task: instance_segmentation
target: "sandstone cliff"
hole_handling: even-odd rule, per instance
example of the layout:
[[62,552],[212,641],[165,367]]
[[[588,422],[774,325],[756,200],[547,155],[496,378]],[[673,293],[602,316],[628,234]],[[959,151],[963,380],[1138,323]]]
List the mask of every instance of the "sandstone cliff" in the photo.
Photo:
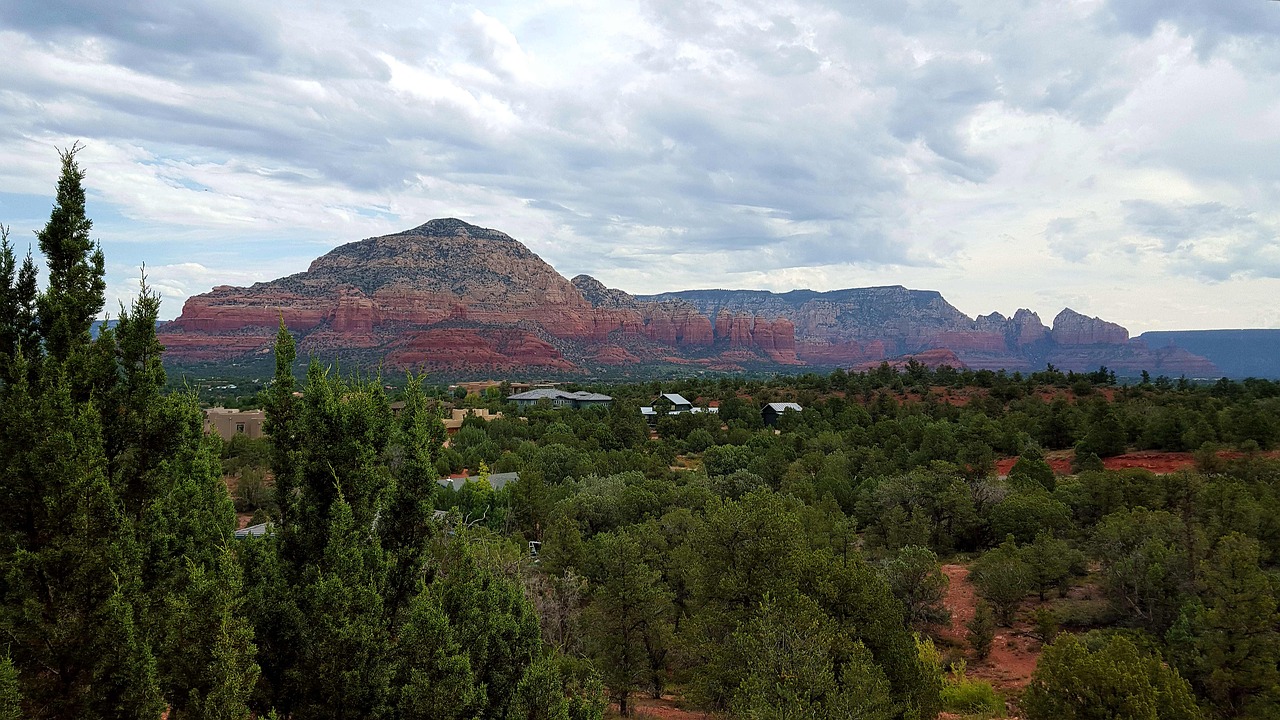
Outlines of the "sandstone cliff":
[[1020,308],[1010,319],[997,312],[971,319],[934,292],[891,286],[821,292],[801,290],[778,294],[765,291],[697,290],[636,297],[582,274],[568,281],[523,244],[501,232],[443,218],[407,231],[346,244],[314,260],[307,271],[246,288],[222,286],[188,300],[179,318],[160,329],[168,360],[180,362],[219,361],[268,352],[281,319],[297,336],[304,352],[341,352],[373,362],[459,371],[532,367],[561,372],[662,361],[731,371],[752,366],[803,365],[857,367],[908,360],[980,369],[1037,370],[1050,362],[1063,369],[1094,370],[1101,364],[1119,370],[1205,377],[1216,372],[1211,362],[1177,348],[1149,349],[1118,325],[1064,309],[1048,329],[1032,311]]
[[307,271],[247,288],[222,286],[188,300],[180,317],[162,330],[168,358],[177,362],[225,360],[269,349],[281,317],[306,350],[364,350],[395,365],[421,365],[441,369],[489,368],[506,369],[529,365],[567,371],[583,366],[616,364],[692,354],[709,365],[720,352],[734,351],[734,360],[774,364],[797,363],[792,326],[786,321],[744,315],[737,320],[747,328],[732,338],[715,336],[712,317],[683,302],[643,302],[584,275],[568,281],[521,243],[503,233],[444,218],[404,232],[343,245],[312,262]]

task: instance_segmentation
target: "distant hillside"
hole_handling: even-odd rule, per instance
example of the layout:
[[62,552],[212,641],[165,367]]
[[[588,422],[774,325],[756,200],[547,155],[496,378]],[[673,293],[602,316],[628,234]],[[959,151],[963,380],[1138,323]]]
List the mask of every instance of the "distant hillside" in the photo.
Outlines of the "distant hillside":
[[1256,377],[1261,378],[1280,378],[1280,329],[1235,329],[1229,330],[1168,331],[1154,331],[1143,333],[1138,339],[1145,341],[1152,348],[1175,345],[1197,355],[1203,356],[1215,364],[1224,376],[1234,378]]

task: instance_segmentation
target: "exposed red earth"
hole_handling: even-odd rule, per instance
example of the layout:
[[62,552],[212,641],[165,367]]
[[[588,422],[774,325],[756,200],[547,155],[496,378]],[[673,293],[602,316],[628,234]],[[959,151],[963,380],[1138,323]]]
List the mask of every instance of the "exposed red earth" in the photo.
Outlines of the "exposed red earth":
[[[1137,451],[1103,459],[1104,468],[1108,470],[1117,470],[1133,468],[1145,469],[1158,474],[1165,474],[1194,468],[1196,463],[1194,454],[1189,452]],[[1046,454],[1045,459],[1058,475],[1070,474],[1074,451],[1057,451]],[[1018,459],[1015,457],[996,460],[996,474],[1006,476]],[[1221,451],[1216,454],[1222,460],[1233,460],[1243,457],[1243,453],[1232,451]],[[1262,457],[1280,458],[1280,450],[1261,453]]]

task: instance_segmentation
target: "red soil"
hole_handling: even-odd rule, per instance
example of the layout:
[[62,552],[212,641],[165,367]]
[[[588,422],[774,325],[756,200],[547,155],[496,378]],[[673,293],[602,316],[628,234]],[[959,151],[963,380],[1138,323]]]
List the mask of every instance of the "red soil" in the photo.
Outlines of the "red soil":
[[[1000,692],[1019,691],[1028,684],[1040,655],[1040,643],[1026,635],[1029,626],[1019,618],[1012,628],[998,627],[989,657],[985,661],[968,660],[967,673],[969,677],[987,680]],[[975,589],[968,581],[969,569],[963,565],[950,564],[941,566],[950,581],[945,603],[952,616],[951,625],[940,634],[948,642],[967,649],[966,625],[973,617],[977,599]]]
[[[1165,474],[1194,468],[1195,462],[1194,453],[1186,452],[1139,451],[1103,459],[1103,465],[1108,470],[1116,470],[1134,468],[1146,469],[1157,474]],[[1047,454],[1045,459],[1053,468],[1056,474],[1069,474],[1073,451],[1055,451]],[[1006,476],[1018,458],[1014,457],[996,460],[996,474]],[[1243,457],[1243,453],[1232,451],[1220,451],[1218,457],[1224,460],[1233,460]],[[1262,452],[1262,456],[1275,459],[1280,457],[1280,451]]]
[[[660,699],[655,699],[645,696],[634,696],[629,699],[630,718],[665,720],[710,720],[711,715],[703,712],[683,709],[678,706],[678,700],[673,696],[665,696]],[[616,704],[611,704],[605,716],[607,718],[620,718]]]

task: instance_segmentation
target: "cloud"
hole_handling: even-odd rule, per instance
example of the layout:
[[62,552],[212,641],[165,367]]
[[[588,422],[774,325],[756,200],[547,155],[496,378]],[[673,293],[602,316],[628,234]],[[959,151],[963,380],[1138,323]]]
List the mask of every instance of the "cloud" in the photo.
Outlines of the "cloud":
[[1236,277],[1259,277],[1280,278],[1280,227],[1262,220],[1252,211],[1215,202],[1185,204],[1156,202],[1148,200],[1132,200],[1124,202],[1126,222],[1133,231],[1158,243],[1158,252],[1171,259],[1174,267],[1181,273],[1220,282]]
[[197,5],[26,0],[0,5],[0,39],[7,51],[0,78],[0,194],[48,194],[57,171],[53,147],[84,139],[89,188],[107,249],[122,256],[115,288],[145,259],[164,269],[165,293],[174,300],[216,284],[296,270],[331,246],[452,215],[511,233],[568,275],[584,271],[638,293],[744,282],[781,289],[788,283],[828,289],[871,282],[933,287],[986,313],[990,303],[1016,309],[1015,293],[1079,299],[1142,261],[1154,288],[1171,279],[1258,289],[1276,273],[1264,239],[1280,224],[1276,158],[1280,146],[1280,64],[1275,3],[1091,2],[924,0],[905,2],[638,0],[600,5],[562,0],[440,4],[374,0],[352,7],[218,0]]

